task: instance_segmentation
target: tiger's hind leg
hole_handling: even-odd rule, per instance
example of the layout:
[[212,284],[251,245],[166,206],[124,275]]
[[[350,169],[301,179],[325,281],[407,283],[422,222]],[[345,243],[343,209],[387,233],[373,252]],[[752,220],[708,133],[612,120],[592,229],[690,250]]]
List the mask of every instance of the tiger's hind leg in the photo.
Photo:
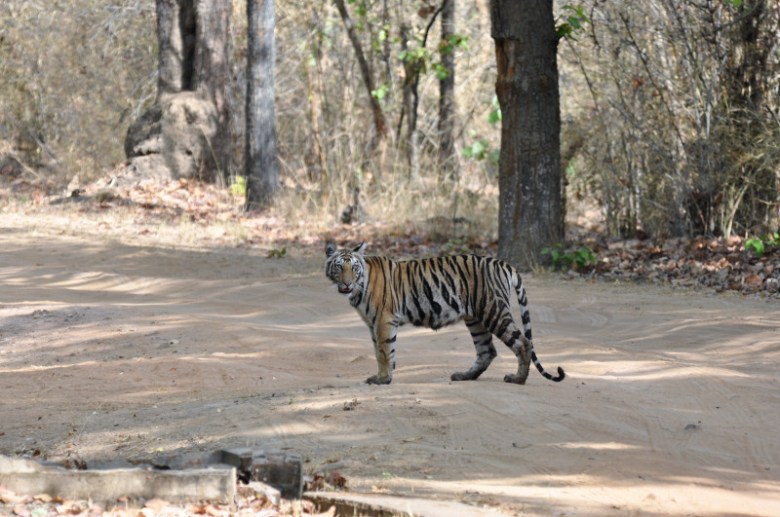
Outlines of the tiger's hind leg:
[[472,337],[476,351],[476,359],[470,369],[464,372],[456,372],[451,375],[451,381],[476,380],[488,367],[497,354],[496,350],[492,342],[492,334],[479,320],[473,319],[468,319],[466,323]]
[[531,349],[531,343],[514,324],[512,321],[507,327],[500,337],[503,342],[513,351],[517,358],[518,362],[518,368],[516,374],[508,374],[503,378],[506,383],[525,384],[529,373]]
[[496,301],[496,306],[488,313],[493,315],[491,321],[485,322],[486,327],[488,328],[512,350],[516,357],[518,362],[518,368],[516,374],[507,374],[504,378],[504,382],[519,384],[525,384],[528,376],[531,359],[532,346],[530,340],[530,327],[528,330],[528,336],[524,335],[516,325],[507,304]]

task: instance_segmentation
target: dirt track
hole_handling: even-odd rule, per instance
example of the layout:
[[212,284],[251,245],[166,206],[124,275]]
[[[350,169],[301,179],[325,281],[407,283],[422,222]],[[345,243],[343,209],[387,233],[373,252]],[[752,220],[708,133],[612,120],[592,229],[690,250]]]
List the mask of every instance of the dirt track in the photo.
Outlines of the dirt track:
[[549,383],[532,370],[527,386],[506,385],[501,378],[514,367],[514,358],[505,348],[478,382],[450,383],[449,374],[471,364],[474,349],[464,325],[437,331],[404,327],[399,334],[396,374],[392,386],[368,386],[362,381],[376,370],[368,332],[361,320],[323,276],[320,249],[292,248],[287,258],[269,259],[259,250],[165,248],[42,233],[23,220],[0,225],[0,453],[87,458],[141,458],[163,453],[238,445],[291,449],[305,456],[309,470],[338,469],[354,491],[380,490],[462,500],[495,507],[511,515],[780,515],[780,306],[775,302],[626,285],[571,283],[541,276],[526,278],[538,356],[549,370],[562,365],[569,376],[562,384]]

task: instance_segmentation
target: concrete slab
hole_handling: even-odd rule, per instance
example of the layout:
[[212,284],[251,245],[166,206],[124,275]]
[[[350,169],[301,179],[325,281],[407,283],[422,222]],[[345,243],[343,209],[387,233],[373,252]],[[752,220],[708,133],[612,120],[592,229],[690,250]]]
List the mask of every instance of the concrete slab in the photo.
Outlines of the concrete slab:
[[0,455],[0,474],[9,473],[30,473],[37,472],[44,468],[41,464],[33,460],[21,458],[16,458]]
[[217,466],[184,470],[160,470],[133,468],[123,468],[107,470],[72,470],[42,465],[29,460],[10,458],[0,456],[0,485],[18,494],[47,494],[51,496],[72,499],[90,499],[97,502],[112,502],[122,497],[134,499],[148,499],[157,498],[175,502],[206,500],[228,505],[233,502],[236,491],[237,476],[235,468],[228,466]]

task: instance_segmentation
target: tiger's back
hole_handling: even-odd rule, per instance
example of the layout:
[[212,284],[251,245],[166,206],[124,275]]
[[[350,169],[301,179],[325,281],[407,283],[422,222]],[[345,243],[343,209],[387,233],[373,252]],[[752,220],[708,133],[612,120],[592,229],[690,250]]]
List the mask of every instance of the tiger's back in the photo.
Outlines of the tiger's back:
[[410,323],[414,325],[438,329],[466,318],[473,318],[495,309],[496,303],[509,307],[511,292],[519,286],[524,291],[519,275],[509,264],[493,258],[470,255],[461,255],[400,261],[378,256],[366,257],[366,263],[369,273],[369,288],[365,297],[357,297],[352,304],[369,312],[390,311],[398,324]]

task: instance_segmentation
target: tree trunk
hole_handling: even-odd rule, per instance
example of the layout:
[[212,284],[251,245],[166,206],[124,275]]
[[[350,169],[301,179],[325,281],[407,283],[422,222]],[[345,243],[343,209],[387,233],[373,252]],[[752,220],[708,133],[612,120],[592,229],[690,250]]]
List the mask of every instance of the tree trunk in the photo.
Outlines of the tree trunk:
[[193,60],[195,51],[196,31],[196,22],[197,16],[194,2],[190,1],[181,2],[174,0],[158,0],[156,5],[159,52],[158,77],[158,100],[161,95],[186,91],[192,91]]
[[456,104],[454,91],[455,75],[454,49],[449,40],[451,36],[455,34],[455,18],[456,0],[444,0],[441,15],[441,41],[440,45],[441,63],[446,73],[446,77],[440,79],[439,116],[438,124],[439,140],[438,158],[441,176],[446,179],[458,181],[459,175],[459,165],[455,149],[454,132]]
[[355,169],[350,187],[353,201],[343,210],[341,220],[345,223],[350,223],[362,219],[363,211],[360,199],[362,173],[369,170],[373,170],[373,181],[380,185],[382,168],[373,164],[374,155],[387,134],[387,125],[384,113],[378,99],[373,95],[376,88],[372,71],[367,60],[353,22],[349,15],[343,0],[333,0],[341,17],[357,59],[373,117],[375,132],[368,145],[359,167]]
[[[343,22],[357,59],[370,104],[373,117],[376,134],[376,138],[383,140],[387,132],[387,127],[384,114],[378,100],[374,97],[373,93],[376,89],[374,79],[364,53],[353,23],[348,13],[343,0],[335,0],[335,3]],[[375,148],[376,144],[371,146]]]
[[228,98],[230,79],[230,23],[233,3],[220,0],[196,0],[198,20],[192,64],[192,89],[214,106],[217,131],[208,141],[207,157],[207,167],[212,171],[209,176],[210,180],[227,179],[231,160],[230,113]]
[[492,35],[495,42],[497,65],[496,91],[502,112],[502,126],[499,165],[499,256],[522,270],[530,269],[542,260],[542,248],[563,241],[564,236],[563,218],[564,208],[560,163],[560,117],[557,60],[557,47],[552,0],[490,0]]
[[275,63],[275,0],[247,0],[248,32],[248,40],[246,130],[247,209],[263,209],[270,205],[279,189],[279,175],[276,145],[275,94],[274,67]]
[[[403,61],[404,73],[402,96],[403,101],[402,110],[397,133],[397,142],[405,147],[409,168],[409,178],[415,180],[419,179],[419,134],[417,126],[419,99],[418,86],[424,62],[418,58],[410,58]],[[401,48],[403,52],[407,52],[410,28],[406,23],[402,23],[400,28]],[[405,139],[401,134],[402,125],[405,118],[406,124]]]
[[130,167],[141,177],[187,177],[213,181],[224,177],[230,162],[230,113],[226,99],[229,81],[229,33],[231,10],[230,5],[217,0],[157,0],[156,5],[159,52],[157,98],[155,104],[129,127],[125,142],[125,152],[130,161]]

